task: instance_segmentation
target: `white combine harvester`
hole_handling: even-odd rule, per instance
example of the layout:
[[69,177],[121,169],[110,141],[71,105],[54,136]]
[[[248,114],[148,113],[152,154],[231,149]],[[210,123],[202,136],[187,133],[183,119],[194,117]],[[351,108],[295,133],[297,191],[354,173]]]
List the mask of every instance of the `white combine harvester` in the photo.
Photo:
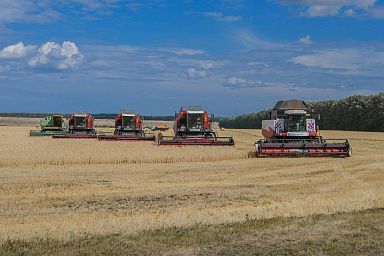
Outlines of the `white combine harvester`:
[[316,124],[316,119],[311,114],[307,105],[303,100],[289,100],[285,101],[279,101],[272,110],[268,111],[268,120],[262,120],[262,134],[265,138],[255,143],[257,156],[322,156],[349,157],[351,153],[350,145],[347,139],[325,139],[320,136],[318,127]]

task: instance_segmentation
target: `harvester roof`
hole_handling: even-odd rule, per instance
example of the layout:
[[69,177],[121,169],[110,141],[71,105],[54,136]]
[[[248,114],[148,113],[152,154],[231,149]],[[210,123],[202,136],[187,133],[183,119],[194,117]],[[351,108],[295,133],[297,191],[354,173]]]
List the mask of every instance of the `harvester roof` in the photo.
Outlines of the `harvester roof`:
[[127,109],[121,109],[119,113],[125,115],[133,115],[137,114],[137,112],[133,110]]
[[89,113],[80,111],[76,111],[71,115],[78,116],[85,116]]
[[274,110],[308,110],[308,106],[307,105],[303,100],[291,99],[292,100],[278,101],[273,109]]
[[203,111],[202,107],[200,106],[182,106],[181,109],[181,111]]

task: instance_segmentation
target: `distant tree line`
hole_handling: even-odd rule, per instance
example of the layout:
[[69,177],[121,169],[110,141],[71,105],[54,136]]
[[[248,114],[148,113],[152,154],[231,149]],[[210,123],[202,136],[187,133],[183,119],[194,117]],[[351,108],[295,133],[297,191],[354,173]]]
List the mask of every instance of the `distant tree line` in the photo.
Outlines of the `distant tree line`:
[[[318,123],[321,129],[326,130],[343,130],[366,131],[384,131],[384,92],[374,95],[367,96],[358,95],[339,100],[330,100],[315,102],[308,102],[309,106],[313,109],[314,113],[319,114],[320,117]],[[244,128],[252,128],[261,129],[261,123],[267,111],[264,110],[256,113],[247,114],[234,117],[220,118],[216,120],[220,122],[221,127],[228,128],[235,128],[239,129]]]
[[[320,116],[318,123],[321,129],[326,130],[344,130],[367,131],[384,131],[384,92],[374,95],[367,96],[357,95],[339,100],[330,100],[315,102],[308,102],[308,104],[314,112]],[[261,129],[262,120],[266,117],[267,110],[257,112],[233,117],[215,117],[215,121],[220,123],[220,126],[226,128],[249,129]],[[0,113],[1,117],[21,117],[42,118],[53,113]],[[144,120],[152,120],[173,121],[175,116],[143,116]],[[93,115],[97,119],[114,119],[116,114],[101,113]],[[63,114],[67,117],[71,114]]]

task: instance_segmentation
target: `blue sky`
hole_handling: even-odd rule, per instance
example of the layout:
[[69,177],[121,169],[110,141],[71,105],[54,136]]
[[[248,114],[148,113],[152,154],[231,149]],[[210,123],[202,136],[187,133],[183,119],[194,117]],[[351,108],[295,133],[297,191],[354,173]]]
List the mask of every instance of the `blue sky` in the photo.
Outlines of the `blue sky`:
[[380,0],[263,0],[257,1],[235,0],[173,0],[0,0],[0,112],[70,112],[78,110],[100,113],[113,113],[123,109],[133,109],[145,115],[170,115],[182,105],[201,105],[217,115],[233,115],[258,111],[272,106],[279,99],[298,98],[309,100],[335,99],[357,94],[371,94],[384,90],[384,3]]

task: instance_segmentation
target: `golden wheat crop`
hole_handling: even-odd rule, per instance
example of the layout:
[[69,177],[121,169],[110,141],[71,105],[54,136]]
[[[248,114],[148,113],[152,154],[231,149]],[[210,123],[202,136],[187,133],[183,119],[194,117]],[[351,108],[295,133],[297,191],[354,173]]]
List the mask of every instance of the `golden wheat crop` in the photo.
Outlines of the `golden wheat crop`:
[[28,128],[20,127],[1,127],[1,146],[3,149],[0,155],[0,167],[11,166],[30,165],[34,166],[47,165],[65,166],[70,165],[99,164],[136,164],[159,163],[190,162],[199,162],[214,161],[232,159],[239,159],[247,157],[247,153],[234,147],[216,147],[215,149],[204,147],[159,147],[153,142],[102,142],[92,139],[53,139],[49,137],[28,137]]
[[66,239],[81,236],[118,233],[129,234],[146,229],[155,229],[165,227],[187,227],[197,224],[228,223],[253,218],[258,219],[262,218],[312,215],[384,207],[384,133],[327,131],[321,132],[324,137],[349,138],[353,148],[353,157],[344,159],[322,158],[294,158],[268,159],[248,158],[248,152],[253,150],[253,144],[260,136],[260,130],[230,130],[220,131],[221,136],[233,136],[237,143],[235,147],[159,147],[150,142],[99,142],[95,140],[54,140],[50,138],[28,138],[28,128],[12,127],[0,127],[0,242],[10,238],[31,239],[35,237]]

